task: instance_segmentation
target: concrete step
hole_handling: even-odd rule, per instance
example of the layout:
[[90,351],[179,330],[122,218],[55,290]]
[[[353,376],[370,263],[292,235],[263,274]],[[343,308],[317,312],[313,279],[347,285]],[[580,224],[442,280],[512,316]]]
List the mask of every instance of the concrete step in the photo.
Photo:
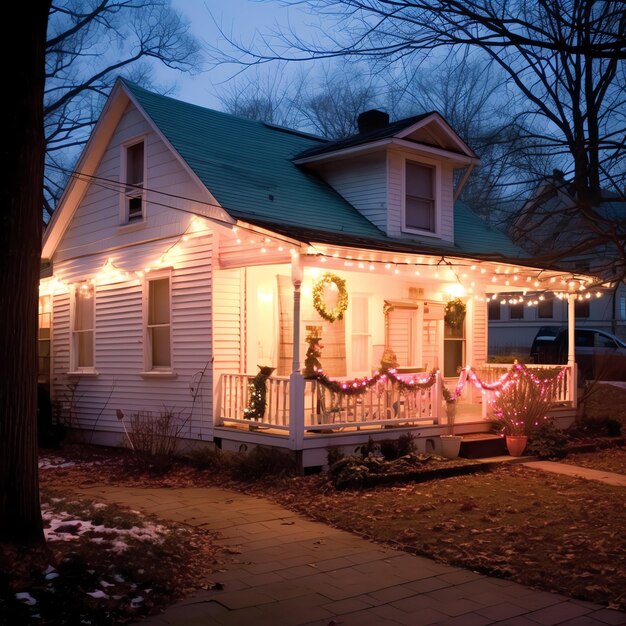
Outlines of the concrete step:
[[464,434],[461,444],[459,456],[463,458],[476,459],[503,456],[508,454],[505,438],[501,436],[488,433],[471,433],[469,434]]

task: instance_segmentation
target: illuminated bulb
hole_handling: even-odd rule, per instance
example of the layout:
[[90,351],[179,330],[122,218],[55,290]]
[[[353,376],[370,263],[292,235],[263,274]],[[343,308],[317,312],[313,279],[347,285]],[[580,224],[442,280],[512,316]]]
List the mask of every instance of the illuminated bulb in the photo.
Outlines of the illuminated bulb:
[[399,274],[399,269],[396,267],[394,270],[394,274]]
[[186,242],[187,241],[189,240],[189,236],[185,234],[182,236],[182,240]]
[[260,253],[266,253],[267,251],[265,247],[262,247],[260,251],[262,252]]
[[386,263],[385,266],[386,269],[390,269],[391,268],[391,264],[390,263]]
[[372,271],[376,270],[375,269],[375,266],[372,264],[369,265],[369,270]]
[[473,265],[469,268],[473,271],[475,271],[477,268],[477,266],[475,265]]
[[602,296],[601,292],[597,291],[599,292],[596,292],[595,296],[597,297],[595,298],[600,298]]
[[271,243],[271,239],[268,237],[265,238],[265,243]]
[[321,257],[320,260],[321,263],[326,263],[326,259],[325,257]]
[[497,280],[496,276],[493,276],[491,280],[492,283],[496,283],[497,281]]
[[554,283],[556,282],[556,278],[555,277],[551,277],[550,279],[550,283]]
[[481,271],[480,269],[481,274],[485,274],[486,273],[486,269],[485,268],[481,268]]
[[254,239],[250,239],[249,242],[251,244],[255,244],[255,240]]
[[241,244],[242,243],[241,239],[238,238],[236,241],[237,244]]
[[540,282],[537,280],[535,280],[533,284],[535,287],[539,287],[540,286]]
[[419,270],[415,270],[415,274],[416,276],[420,276],[420,274]]

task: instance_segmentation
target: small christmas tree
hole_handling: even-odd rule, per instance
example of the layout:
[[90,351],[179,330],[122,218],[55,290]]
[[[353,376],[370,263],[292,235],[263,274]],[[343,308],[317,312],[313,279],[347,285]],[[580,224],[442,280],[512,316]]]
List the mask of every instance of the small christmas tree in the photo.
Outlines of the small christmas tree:
[[275,368],[266,366],[258,366],[260,371],[249,383],[248,388],[248,404],[244,411],[244,418],[249,419],[258,419],[263,417],[266,407],[266,382],[273,372]]
[[306,338],[309,345],[305,358],[303,376],[310,376],[314,375],[316,371],[322,369],[320,360],[323,347],[320,334],[321,328],[320,326],[306,326],[309,333]]

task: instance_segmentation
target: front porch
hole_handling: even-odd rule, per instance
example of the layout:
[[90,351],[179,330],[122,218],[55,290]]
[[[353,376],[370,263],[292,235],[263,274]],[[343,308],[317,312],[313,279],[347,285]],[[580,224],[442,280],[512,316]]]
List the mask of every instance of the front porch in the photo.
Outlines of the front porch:
[[[219,375],[214,378],[213,431],[217,443],[234,450],[251,445],[272,445],[301,453],[304,466],[325,464],[327,448],[336,446],[352,451],[368,441],[395,438],[409,431],[418,439],[418,449],[438,451],[439,436],[448,433],[443,392],[444,385],[458,397],[454,434],[489,432],[489,408],[497,392],[499,380],[511,366],[487,364],[488,320],[487,308],[490,300],[515,297],[529,305],[537,304],[529,290],[571,290],[584,287],[584,278],[499,262],[412,255],[317,245],[286,250],[268,237],[250,239],[248,247],[242,238],[221,240],[219,281],[223,283],[236,271],[240,277],[239,322],[232,325],[232,316],[224,319],[225,333],[217,326],[215,332],[229,349],[239,327],[240,371],[217,363]],[[564,367],[553,402],[562,410],[576,410],[576,373],[572,348],[567,366],[533,365],[538,368]],[[573,341],[575,292],[571,293],[569,310]]]

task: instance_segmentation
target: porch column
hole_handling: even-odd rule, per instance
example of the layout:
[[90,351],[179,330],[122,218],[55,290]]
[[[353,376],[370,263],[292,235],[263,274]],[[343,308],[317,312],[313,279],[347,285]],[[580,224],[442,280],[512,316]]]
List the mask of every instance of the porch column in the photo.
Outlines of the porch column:
[[289,412],[289,425],[290,447],[297,452],[302,450],[304,434],[304,404],[305,382],[300,370],[300,323],[301,285],[303,277],[302,257],[299,253],[292,254],[291,266],[292,282],[294,289],[293,328],[293,347],[292,370],[290,377]]
[[576,294],[568,294],[568,357],[567,364],[570,371],[569,374],[570,378],[569,393],[573,408],[577,408],[577,370],[575,360],[575,310]]

